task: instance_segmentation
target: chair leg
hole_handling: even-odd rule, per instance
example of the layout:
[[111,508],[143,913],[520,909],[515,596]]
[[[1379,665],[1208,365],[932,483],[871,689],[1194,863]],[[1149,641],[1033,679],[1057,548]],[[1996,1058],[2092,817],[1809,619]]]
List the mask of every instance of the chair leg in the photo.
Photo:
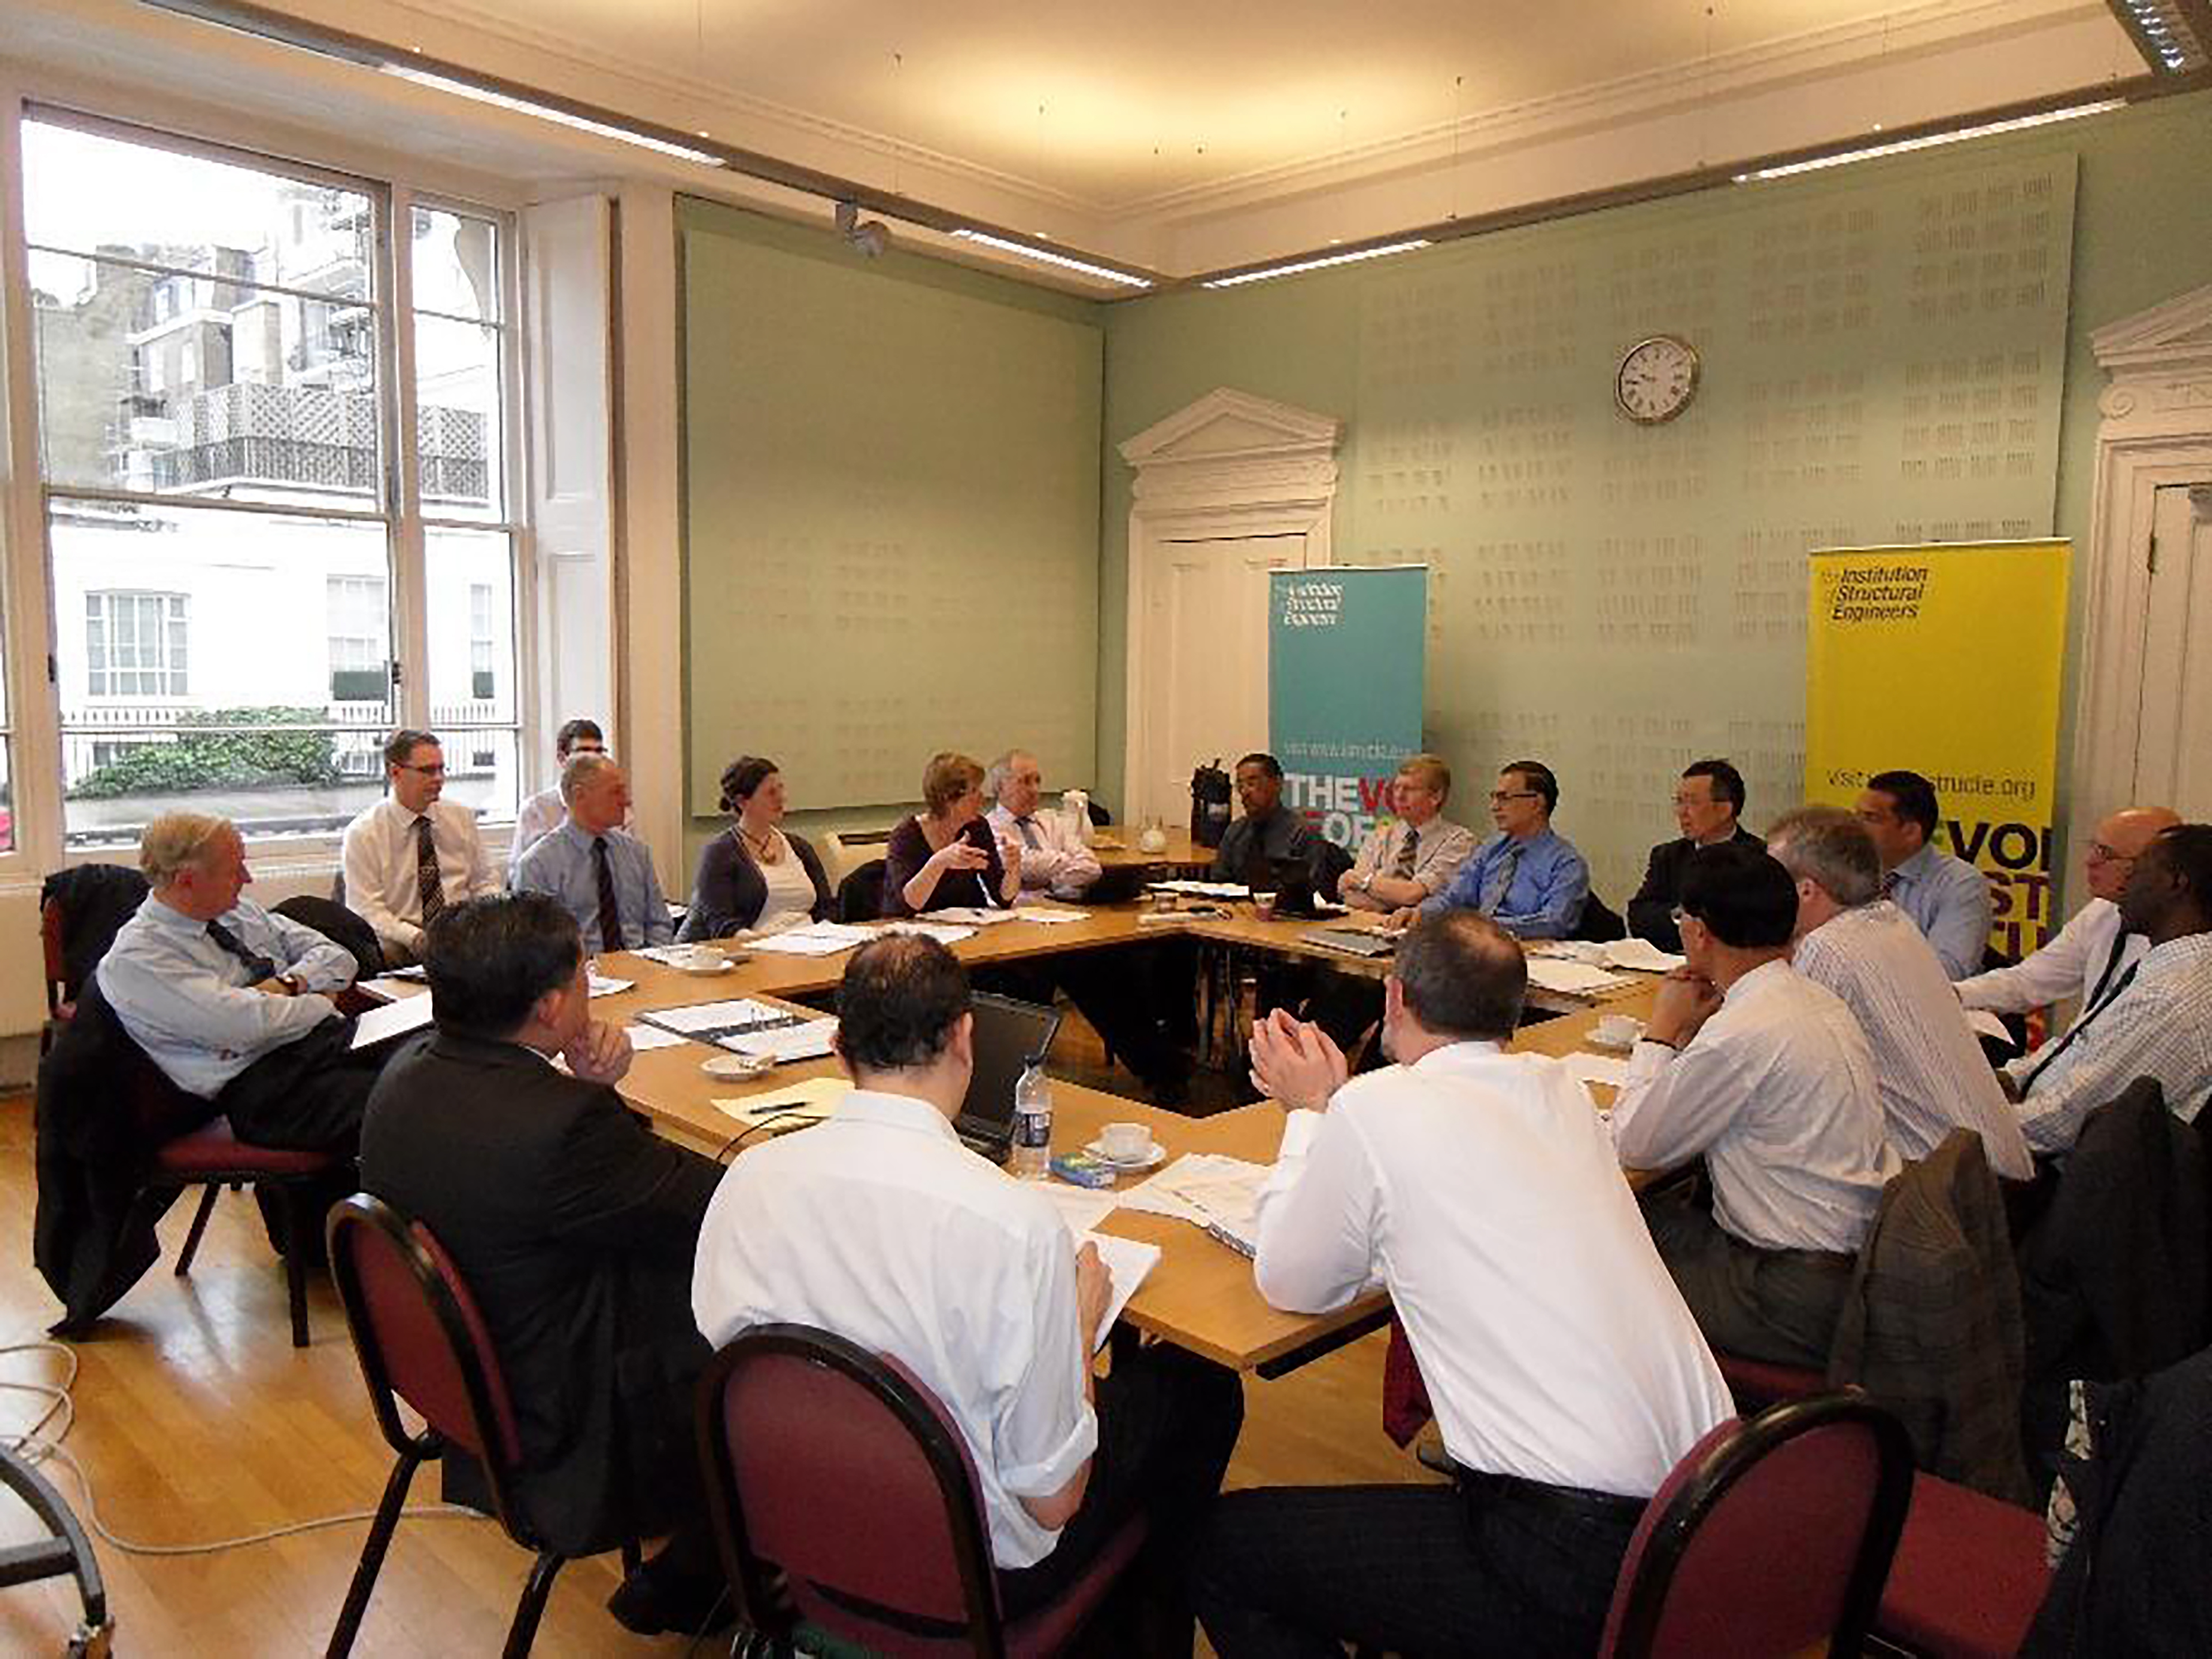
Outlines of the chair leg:
[[175,1276],[186,1275],[196,1254],[210,1217],[222,1188],[220,1182],[210,1182],[202,1186],[202,1196],[189,1230],[185,1242],[173,1268]]
[[326,1650],[326,1659],[346,1659],[357,1633],[415,1473],[422,1458],[422,1451],[411,1449],[399,1455],[387,1480],[340,1615]]
[[525,1659],[530,1651],[555,1577],[564,1563],[565,1558],[550,1551],[540,1552],[520,1598],[503,1651],[504,1659]]
[[305,1261],[313,1242],[306,1230],[313,1225],[310,1206],[301,1201],[301,1194],[286,1182],[271,1182],[268,1188],[272,1201],[277,1208],[285,1243],[283,1253],[293,1346],[301,1349],[309,1345]]

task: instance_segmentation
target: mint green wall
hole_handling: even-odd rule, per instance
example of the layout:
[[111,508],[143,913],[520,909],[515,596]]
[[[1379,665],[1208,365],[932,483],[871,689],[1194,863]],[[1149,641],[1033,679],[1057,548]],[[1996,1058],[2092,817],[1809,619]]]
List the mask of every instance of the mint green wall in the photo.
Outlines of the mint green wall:
[[[1552,742],[1566,758],[1562,828],[1596,846],[1601,887],[1616,902],[1643,845],[1674,832],[1665,803],[1675,745],[1744,747],[1751,728],[1717,718],[1716,698],[1751,705],[1776,728],[1798,720],[1802,699],[1802,604],[1794,634],[1745,623],[1787,609],[1785,591],[1745,599],[1742,573],[1763,584],[1825,525],[1869,543],[1944,534],[2070,535],[2083,556],[2101,375],[2087,347],[2090,331],[2212,280],[2212,221],[2201,181],[2212,177],[2212,94],[2198,94],[2029,134],[1613,211],[1231,293],[1181,293],[1109,307],[1101,499],[1099,751],[1106,775],[1125,747],[1126,558],[1131,477],[1115,447],[1215,387],[1226,385],[1346,420],[1334,543],[1340,560],[1404,558],[1424,540],[1441,550],[1455,610],[1432,609],[1431,732],[1471,783],[1458,796],[1468,811],[1503,749]],[[1808,368],[1865,386],[1856,477],[1799,492],[1751,488],[1755,446],[1776,436],[1744,404],[1750,382],[1786,411],[1790,343],[1755,326],[1773,314],[1772,281],[1749,270],[1786,229],[1860,206],[1875,225],[1878,326],[1838,339],[1801,341]],[[1546,525],[1545,511],[1478,505],[1470,459],[1489,416],[1530,406],[1534,386],[1549,428],[1577,462],[1578,500],[1557,514],[1563,620],[1539,648],[1513,638],[1493,653],[1463,650],[1469,579],[1526,580],[1465,557],[1469,543]],[[2022,180],[2060,211],[2073,191],[2070,287],[2063,221],[2036,269],[2048,291],[1990,334],[1985,307],[1955,319],[1916,308],[1929,264],[1957,253],[1919,228],[1962,202],[2009,200]],[[1460,371],[1425,387],[1407,385],[1407,352],[1379,318],[1472,334],[1485,279],[1571,265],[1583,324],[1567,331],[1548,374],[1471,350],[1467,337],[1443,342]],[[1703,544],[1683,565],[1703,623],[1694,645],[1596,644],[1602,616],[1622,616],[1613,586],[1638,574],[1616,544],[1644,535]],[[1686,332],[1705,351],[1706,382],[1692,410],[1672,428],[1631,429],[1609,404],[1612,364],[1641,331]],[[1992,445],[1955,445],[1948,483],[1899,471],[1929,447],[1926,422],[1980,416],[1917,413],[1952,388],[1936,371],[1955,324],[1960,362],[2008,357],[1996,381],[1962,377],[1955,398],[2002,402],[1992,416],[2024,416]],[[1455,436],[1451,507],[1407,526],[1405,483],[1385,483],[1387,430],[1419,416]],[[1588,504],[1649,457],[1665,475],[1698,482],[1702,506],[1621,509],[1619,532],[1597,527]],[[1700,246],[1710,290],[1678,289],[1674,307],[1626,304],[1616,283]],[[1760,727],[1766,772],[1753,820],[1787,804],[1788,735]],[[2021,247],[1996,239],[1984,212],[1980,249]],[[1638,718],[1608,727],[1609,708],[1626,702]],[[1540,665],[1555,658],[1570,670],[1546,683]],[[1632,757],[1639,732],[1656,753]],[[1620,671],[1593,679],[1597,660]]]
[[1102,335],[1097,306],[897,249],[866,261],[831,231],[687,200],[678,217],[683,289],[684,673],[690,847],[715,832],[718,774],[738,753],[767,753],[782,766],[801,832],[890,823],[915,795],[927,757],[947,747],[988,757],[1017,743],[1038,753],[1051,783],[1090,785],[1095,776],[1097,499]]

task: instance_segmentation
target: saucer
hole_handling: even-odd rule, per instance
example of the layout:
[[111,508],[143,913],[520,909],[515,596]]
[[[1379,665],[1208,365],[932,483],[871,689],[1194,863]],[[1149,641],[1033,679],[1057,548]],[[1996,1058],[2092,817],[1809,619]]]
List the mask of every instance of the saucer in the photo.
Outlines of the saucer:
[[1614,1041],[1601,1036],[1594,1027],[1584,1036],[1584,1045],[1590,1048],[1611,1054],[1629,1054],[1642,1038],[1645,1028],[1642,1022],[1638,1022],[1638,1030],[1625,1041]]
[[699,976],[712,976],[732,971],[734,964],[725,957],[716,957],[711,961],[692,962],[677,962],[671,964],[679,972]]
[[1103,1140],[1094,1140],[1085,1146],[1084,1151],[1091,1157],[1117,1170],[1125,1173],[1146,1170],[1158,1166],[1166,1157],[1166,1149],[1155,1140],[1145,1152],[1132,1159],[1115,1158],[1106,1152]]
[[775,1062],[773,1056],[722,1054],[702,1062],[701,1070],[709,1077],[726,1081],[744,1081],[763,1077],[774,1069]]

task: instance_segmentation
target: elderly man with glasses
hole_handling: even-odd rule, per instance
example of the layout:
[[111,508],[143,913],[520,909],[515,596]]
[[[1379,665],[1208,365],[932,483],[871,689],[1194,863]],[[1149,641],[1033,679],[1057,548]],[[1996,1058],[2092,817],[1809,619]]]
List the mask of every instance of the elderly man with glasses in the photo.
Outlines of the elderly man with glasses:
[[1987,971],[1957,981],[1955,988],[1965,1008],[2001,1013],[2022,1013],[2077,996],[2084,1007],[2095,1004],[2101,990],[2133,966],[2148,949],[2145,937],[2123,929],[2118,902],[2138,858],[2164,830],[2182,822],[2174,810],[2160,805],[2123,808],[2100,822],[2085,854],[2084,867],[2091,897],[2053,938],[2016,965]]
[[391,793],[350,823],[343,837],[343,874],[345,903],[374,928],[388,966],[407,965],[421,961],[425,928],[447,908],[501,890],[500,873],[483,848],[472,811],[441,799],[446,774],[441,747],[434,733],[403,728],[383,748]]

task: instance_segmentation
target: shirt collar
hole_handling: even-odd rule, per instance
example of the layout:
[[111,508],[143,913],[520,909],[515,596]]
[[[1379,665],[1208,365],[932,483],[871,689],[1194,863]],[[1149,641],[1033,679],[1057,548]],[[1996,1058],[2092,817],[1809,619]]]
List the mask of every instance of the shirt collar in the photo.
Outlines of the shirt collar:
[[1924,844],[1916,853],[1899,863],[1892,872],[1893,879],[1899,882],[1914,882],[1924,878],[1931,871],[1937,860],[1943,856],[1931,841]]
[[1501,1044],[1491,1040],[1465,1040],[1447,1044],[1428,1052],[1406,1069],[1413,1073],[1449,1073],[1479,1062],[1497,1058],[1502,1052]]
[[954,1146],[960,1143],[951,1121],[933,1104],[918,1097],[882,1091],[855,1088],[836,1101],[833,1115],[836,1121],[869,1123],[878,1127],[933,1135]]
[[[589,851],[594,836],[580,827],[572,817],[564,817],[561,824],[551,833],[563,837],[573,846],[581,851]],[[608,832],[608,840],[612,841],[612,832]]]
[[1723,1003],[1736,1002],[1741,993],[1748,997],[1756,995],[1761,988],[1779,982],[1781,977],[1792,971],[1788,957],[1779,957],[1764,963],[1737,979],[1723,994]]

